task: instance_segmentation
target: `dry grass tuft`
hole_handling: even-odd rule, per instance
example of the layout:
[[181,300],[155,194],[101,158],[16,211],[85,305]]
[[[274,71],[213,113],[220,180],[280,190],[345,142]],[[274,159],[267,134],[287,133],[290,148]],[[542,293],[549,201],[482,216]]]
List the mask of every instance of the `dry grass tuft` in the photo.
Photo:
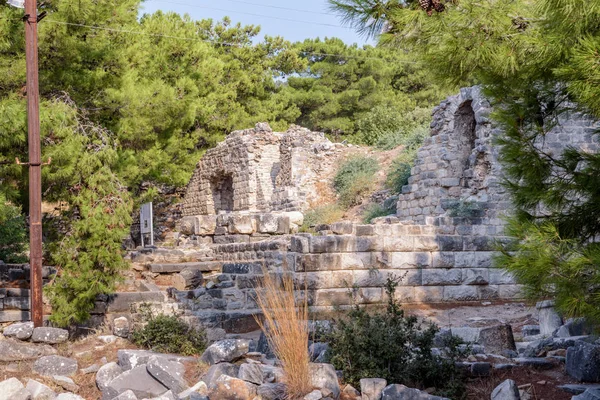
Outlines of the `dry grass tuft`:
[[274,353],[282,363],[289,399],[301,398],[312,390],[309,368],[308,340],[309,336],[307,295],[297,303],[295,296],[293,279],[291,274],[278,275],[263,271],[263,277],[260,282],[263,287],[257,287],[256,294],[256,301],[262,312],[264,319],[256,317],[257,322],[269,341]]

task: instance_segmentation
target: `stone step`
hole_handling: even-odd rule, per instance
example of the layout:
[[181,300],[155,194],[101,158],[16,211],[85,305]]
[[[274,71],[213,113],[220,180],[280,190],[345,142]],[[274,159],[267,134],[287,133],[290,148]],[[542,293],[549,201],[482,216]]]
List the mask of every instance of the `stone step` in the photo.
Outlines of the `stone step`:
[[175,263],[171,263],[149,264],[149,271],[156,273],[168,273],[179,272],[187,268],[198,270],[205,272],[211,272],[218,271],[221,269],[223,262],[210,261],[208,262],[191,262]]

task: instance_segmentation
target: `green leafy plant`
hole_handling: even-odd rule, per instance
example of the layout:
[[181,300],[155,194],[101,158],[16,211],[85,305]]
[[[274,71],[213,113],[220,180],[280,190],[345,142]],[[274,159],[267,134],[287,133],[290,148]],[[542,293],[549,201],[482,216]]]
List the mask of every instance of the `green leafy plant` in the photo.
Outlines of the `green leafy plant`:
[[196,355],[202,353],[207,346],[205,330],[191,326],[177,316],[160,314],[155,316],[151,315],[146,317],[147,319],[146,324],[141,328],[134,330],[132,337],[133,342],[139,346],[159,352],[164,353],[173,353],[187,355]]
[[356,205],[363,199],[365,195],[369,193],[373,190],[375,183],[374,175],[379,171],[379,164],[375,159],[362,156],[351,157],[341,165],[333,181],[334,187],[339,197],[339,202],[342,207],[350,207]]
[[338,221],[342,219],[344,212],[340,207],[334,204],[324,205],[315,208],[306,212],[304,216],[303,224],[300,228],[300,232],[311,232],[315,226],[322,224],[330,224]]
[[383,205],[379,204],[369,204],[363,213],[363,222],[367,224],[372,222],[372,220],[378,217],[386,216],[391,215],[396,213],[396,204],[398,197],[394,196],[385,201]]
[[344,379],[354,385],[358,385],[361,378],[370,377],[384,378],[390,383],[398,383],[421,388],[436,387],[436,394],[457,399],[463,398],[465,390],[462,372],[454,365],[461,353],[458,349],[458,342],[454,339],[447,342],[442,355],[432,354],[433,341],[438,328],[432,324],[422,328],[415,316],[406,316],[394,296],[400,278],[388,278],[386,284],[386,293],[388,297],[387,311],[370,314],[363,308],[355,306],[346,317],[335,322],[333,332],[328,336],[330,347],[331,361],[336,368],[343,370]]
[[391,189],[393,193],[398,194],[402,193],[402,187],[408,184],[408,180],[411,175],[411,164],[402,160],[402,158],[399,158],[393,161],[387,174],[386,181],[386,186]]
[[27,258],[25,253],[27,248],[27,234],[25,220],[21,213],[20,208],[8,202],[2,193],[0,193],[0,260],[9,263],[17,263],[26,262]]

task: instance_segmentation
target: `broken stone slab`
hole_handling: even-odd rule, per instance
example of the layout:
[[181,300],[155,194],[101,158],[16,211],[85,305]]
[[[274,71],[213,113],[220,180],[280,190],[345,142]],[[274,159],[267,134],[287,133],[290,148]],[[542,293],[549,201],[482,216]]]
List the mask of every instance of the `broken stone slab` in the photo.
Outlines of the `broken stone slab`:
[[189,386],[184,378],[185,368],[183,364],[177,362],[165,360],[156,356],[152,356],[146,365],[147,371],[157,380],[169,389],[176,393],[184,392]]
[[313,390],[313,391],[307,394],[303,397],[303,400],[320,400],[324,397],[323,396],[320,390]]
[[32,337],[34,327],[33,322],[24,322],[20,323],[15,323],[10,325],[3,330],[3,335],[7,337],[14,337],[20,340],[26,340]]
[[579,342],[584,342],[588,340],[590,336],[575,336],[577,337],[559,338],[552,338],[552,337],[532,342],[529,343],[522,353],[523,357],[535,357],[543,351],[550,351],[560,349],[566,349],[569,347],[574,346]]
[[587,335],[593,332],[592,331],[591,327],[584,318],[576,318],[574,319],[570,319],[563,325],[558,329],[555,335],[557,337],[567,337]]
[[8,400],[16,397],[19,392],[26,388],[17,378],[12,377],[4,381],[0,382],[0,398]]
[[237,377],[239,373],[239,366],[229,363],[219,363],[211,366],[201,379],[207,386],[211,386],[214,383],[223,375],[233,377]]
[[586,390],[591,389],[595,389],[600,390],[600,384],[565,384],[557,387],[568,393],[576,395],[579,394],[584,393]]
[[540,328],[540,334],[545,335],[551,335],[564,324],[561,317],[555,309],[555,302],[552,300],[545,300],[536,304],[536,308],[538,311],[538,317]]
[[202,285],[203,281],[203,274],[201,270],[189,268],[185,268],[180,272],[172,277],[172,283],[174,287],[178,290],[189,290],[194,289]]
[[113,320],[113,335],[119,337],[126,338],[129,336],[130,332],[130,328],[128,319],[125,317],[118,317]]
[[149,268],[150,272],[157,273],[165,273],[180,272],[186,268],[198,270],[204,272],[211,272],[220,271],[222,266],[222,262],[205,261],[207,262],[187,262],[183,263],[161,264],[150,264]]
[[286,398],[286,385],[282,383],[266,383],[261,385],[257,389],[257,394],[261,399],[266,400],[280,400]]
[[479,333],[479,343],[484,346],[487,353],[501,353],[505,350],[516,350],[511,324],[502,324],[481,329]]
[[38,343],[57,344],[66,342],[69,338],[69,334],[67,330],[58,328],[46,327],[38,327],[34,328],[31,339],[34,343]]
[[345,400],[362,400],[361,393],[352,386],[349,384],[347,384],[342,391],[340,397],[340,399]]
[[335,369],[332,364],[318,363],[309,363],[309,373],[311,381],[312,386],[318,389],[329,389],[333,393],[333,397],[337,399],[340,394],[340,389],[337,376]]
[[211,365],[223,362],[230,362],[240,358],[249,352],[250,341],[243,339],[226,339],[214,343],[207,348],[201,356],[200,360]]
[[377,378],[364,378],[360,380],[360,385],[362,397],[362,400],[380,400],[382,393],[383,389],[387,386],[387,382],[385,379]]
[[572,397],[571,400],[600,400],[600,389],[588,389],[583,393]]
[[174,396],[176,395],[170,390],[165,393],[157,397],[152,398],[146,400],[179,400],[178,396]]
[[98,372],[98,371],[100,367],[98,364],[93,364],[85,368],[80,369],[80,370],[83,374],[87,374],[94,373]]
[[206,395],[208,392],[208,387],[205,382],[201,381],[198,382],[198,383],[191,387],[185,390],[178,395],[180,399],[187,399],[191,396],[195,394],[200,395]]
[[512,360],[521,365],[538,369],[542,369],[542,370],[554,368],[557,364],[545,358],[527,357],[520,357]]
[[101,366],[96,374],[95,380],[97,386],[100,391],[104,391],[107,387],[110,382],[121,374],[123,373],[123,369],[115,362],[111,362]]
[[138,400],[138,398],[132,390],[126,390],[128,391],[124,392],[116,397],[115,397],[111,400]]
[[140,365],[148,363],[150,357],[155,356],[162,360],[178,362],[197,361],[196,357],[189,357],[171,354],[163,354],[145,350],[138,350],[122,349],[117,351],[117,355],[118,363],[124,370],[128,370]]
[[5,362],[20,361],[36,359],[42,356],[56,354],[56,350],[49,345],[41,344],[34,344],[17,340],[11,338],[0,341],[0,361]]
[[129,390],[133,391],[138,398],[151,398],[159,396],[167,392],[168,388],[154,378],[147,372],[146,365],[141,365],[126,371],[110,381],[103,391],[103,395],[109,398],[113,398]]
[[258,386],[242,380],[223,375],[215,383],[209,387],[208,396],[209,399],[229,400],[252,400],[256,395]]
[[392,384],[383,389],[382,394],[381,400],[451,400],[446,398],[431,395],[425,392],[421,391],[417,389],[409,388],[403,385],[397,384]]
[[42,356],[33,363],[33,371],[42,376],[53,376],[57,375],[62,376],[70,376],[76,373],[78,369],[78,365],[77,360],[56,355]]
[[568,375],[581,382],[600,382],[600,345],[591,344],[589,343],[580,341],[574,346],[567,348],[566,365],[566,371]]
[[54,400],[57,395],[51,388],[33,379],[29,379],[25,387],[31,394],[33,400]]
[[521,400],[518,387],[515,381],[507,379],[504,381],[494,389],[491,395],[491,400]]
[[130,312],[131,306],[137,303],[163,303],[166,299],[163,292],[119,292],[109,296],[107,308],[107,313]]
[[52,380],[58,385],[67,391],[76,392],[79,390],[79,386],[75,384],[75,383],[72,379],[65,376],[52,376]]
[[540,326],[538,325],[524,325],[522,328],[522,334],[524,337],[538,335],[540,334]]
[[238,374],[238,378],[248,382],[260,385],[263,383],[263,371],[260,365],[256,364],[249,364],[247,363],[240,366]]
[[309,348],[309,352],[310,358],[312,362],[322,363],[327,361],[327,352],[329,348],[329,343],[315,342],[310,344]]

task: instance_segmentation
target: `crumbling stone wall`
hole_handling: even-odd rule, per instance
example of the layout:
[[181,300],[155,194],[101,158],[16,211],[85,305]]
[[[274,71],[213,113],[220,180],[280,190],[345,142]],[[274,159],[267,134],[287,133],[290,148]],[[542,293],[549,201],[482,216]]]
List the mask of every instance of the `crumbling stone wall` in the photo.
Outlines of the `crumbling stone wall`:
[[254,128],[231,133],[226,140],[207,152],[199,162],[186,191],[183,206],[183,216],[216,215],[221,213],[238,212],[304,211],[313,203],[318,202],[320,194],[315,188],[325,164],[329,166],[335,158],[334,145],[320,133],[294,126],[285,132],[273,132],[268,124],[260,123]]

